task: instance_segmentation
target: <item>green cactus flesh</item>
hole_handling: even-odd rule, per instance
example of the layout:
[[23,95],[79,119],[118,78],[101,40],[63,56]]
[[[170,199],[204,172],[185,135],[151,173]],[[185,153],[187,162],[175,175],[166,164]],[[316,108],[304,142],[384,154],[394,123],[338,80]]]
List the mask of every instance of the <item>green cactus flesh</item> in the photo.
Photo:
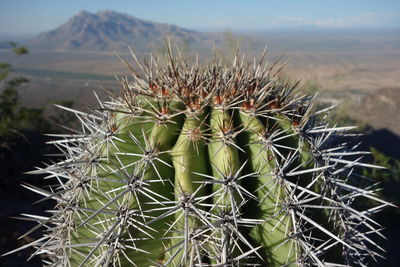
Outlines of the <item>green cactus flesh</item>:
[[[358,168],[373,167],[349,157],[362,154],[337,141],[350,127],[330,127],[323,117],[330,110],[315,111],[314,98],[303,94],[296,87],[279,79],[279,73],[263,64],[248,65],[235,59],[233,66],[227,67],[219,63],[191,65],[173,57],[168,49],[169,63],[164,69],[155,63],[138,67],[144,71],[142,76],[133,71],[133,80],[121,78],[121,95],[100,103],[100,108],[88,113],[72,110],[83,125],[81,131],[59,136],[53,143],[67,156],[65,160],[35,171],[56,179],[59,184],[48,192],[34,187],[30,188],[58,202],[50,217],[31,217],[47,228],[43,237],[31,244],[41,253],[47,253],[46,263],[65,266],[309,266],[362,265],[379,255],[379,248],[370,236],[379,233],[379,226],[369,216],[388,204],[374,196],[372,187],[356,187],[362,177],[356,174]],[[357,198],[372,199],[378,206],[362,212],[355,209],[350,204]]]

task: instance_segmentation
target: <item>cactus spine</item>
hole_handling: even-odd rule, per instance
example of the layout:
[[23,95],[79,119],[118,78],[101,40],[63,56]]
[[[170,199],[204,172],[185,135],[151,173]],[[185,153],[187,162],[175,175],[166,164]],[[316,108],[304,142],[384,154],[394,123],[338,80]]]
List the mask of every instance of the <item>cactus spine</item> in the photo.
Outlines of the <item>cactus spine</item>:
[[[331,126],[323,120],[329,109],[315,111],[314,97],[302,94],[295,85],[283,82],[275,71],[264,63],[264,56],[252,65],[235,59],[231,68],[216,62],[202,65],[196,62],[192,65],[173,55],[172,49],[168,47],[168,65],[163,69],[153,58],[142,66],[133,54],[142,75],[124,60],[132,70],[133,79],[121,78],[121,95],[100,103],[101,108],[88,113],[73,110],[82,125],[82,130],[59,136],[53,142],[66,156],[63,161],[38,169],[32,173],[44,173],[58,181],[59,185],[48,191],[31,186],[31,190],[58,201],[49,218],[27,215],[45,228],[44,237],[30,244],[38,249],[36,254],[47,253],[46,264],[68,266],[344,266],[363,266],[380,255],[380,249],[369,235],[379,234],[380,227],[370,216],[389,204],[374,196],[374,187],[362,182],[366,178],[357,174],[357,168],[374,167],[360,162],[360,158],[352,159],[347,158],[364,154],[334,140],[352,128]],[[352,203],[359,198],[367,198],[379,204],[375,207],[360,211],[353,208]]]

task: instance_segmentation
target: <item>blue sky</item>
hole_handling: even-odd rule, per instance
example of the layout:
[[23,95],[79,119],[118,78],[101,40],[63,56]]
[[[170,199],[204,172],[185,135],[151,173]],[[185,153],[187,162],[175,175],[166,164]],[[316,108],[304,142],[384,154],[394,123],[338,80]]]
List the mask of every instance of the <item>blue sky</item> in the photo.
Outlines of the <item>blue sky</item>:
[[0,34],[34,34],[52,29],[63,23],[72,16],[82,10],[93,12],[105,9],[109,9],[129,14],[138,18],[159,22],[171,23],[185,28],[203,30],[255,30],[319,28],[324,29],[347,29],[352,28],[365,29],[388,28],[400,28],[400,0],[248,0],[237,1],[233,0],[203,0],[199,1],[189,0],[124,0],[69,0],[65,1],[49,0],[2,0],[0,12]]

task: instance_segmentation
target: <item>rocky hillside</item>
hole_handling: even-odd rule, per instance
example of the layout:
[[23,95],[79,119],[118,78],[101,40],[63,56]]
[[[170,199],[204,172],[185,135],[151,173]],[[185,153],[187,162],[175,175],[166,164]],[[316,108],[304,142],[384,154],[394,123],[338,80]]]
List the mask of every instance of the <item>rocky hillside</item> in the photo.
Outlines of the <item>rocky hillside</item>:
[[216,38],[212,35],[185,29],[170,24],[156,23],[139,19],[129,15],[108,10],[104,10],[93,14],[86,11],[82,11],[57,28],[48,32],[43,33],[32,39],[28,45],[32,48],[59,50],[67,50],[110,51],[114,49],[120,50],[130,46],[142,51],[162,47],[164,42],[164,38],[167,37],[177,43],[194,48],[212,44]]

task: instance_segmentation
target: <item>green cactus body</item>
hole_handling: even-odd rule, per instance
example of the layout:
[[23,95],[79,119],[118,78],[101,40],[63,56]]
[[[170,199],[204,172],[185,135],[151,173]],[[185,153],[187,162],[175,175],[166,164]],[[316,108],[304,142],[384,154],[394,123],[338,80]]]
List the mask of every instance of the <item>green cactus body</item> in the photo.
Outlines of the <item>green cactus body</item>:
[[[203,116],[198,117],[190,117],[186,118],[177,142],[172,150],[173,162],[175,173],[175,193],[176,198],[185,193],[192,193],[196,191],[201,184],[196,182],[202,181],[203,178],[195,173],[208,173],[208,163],[206,157],[206,148],[202,133],[205,129]],[[204,189],[200,191],[199,195],[204,195]]]
[[250,235],[260,244],[266,249],[267,258],[265,259],[269,266],[288,266],[296,264],[297,245],[289,239],[289,235],[293,230],[290,217],[283,206],[286,200],[286,191],[285,186],[282,181],[276,180],[273,175],[276,164],[273,153],[268,149],[266,149],[268,145],[268,141],[265,136],[267,126],[263,125],[260,120],[244,112],[240,112],[240,122],[244,125],[245,131],[245,142],[248,144],[246,152],[249,159],[249,164],[252,172],[256,173],[259,177],[254,180],[252,188],[258,189],[257,193],[259,210],[257,214],[264,222],[257,225],[250,231]]
[[231,223],[236,223],[233,221],[230,223],[228,218],[235,218],[239,216],[239,206],[240,202],[239,197],[235,190],[236,184],[234,177],[240,168],[239,152],[235,145],[235,131],[232,118],[228,112],[222,109],[213,109],[211,112],[210,124],[211,132],[211,142],[208,146],[208,151],[212,168],[212,174],[214,178],[213,189],[214,195],[213,200],[214,206],[210,212],[218,216],[218,220],[228,219],[228,221],[221,224],[220,230],[217,234],[220,239],[225,241],[221,244],[221,250],[217,259],[213,261],[214,265],[220,262],[231,262],[233,257],[237,252],[231,251],[232,245],[232,234]]
[[[163,220],[153,224],[151,228],[146,225],[145,211],[151,209],[152,205],[146,204],[158,195],[162,195],[165,200],[173,200],[172,183],[174,172],[171,166],[171,155],[161,153],[158,157],[160,161],[152,161],[143,156],[147,155],[152,158],[152,153],[158,153],[162,149],[167,150],[175,143],[177,126],[173,122],[162,126],[155,123],[144,123],[139,120],[134,120],[128,123],[114,124],[115,140],[99,147],[103,159],[99,158],[99,162],[93,169],[88,167],[89,175],[100,178],[92,182],[97,183],[79,198],[78,211],[74,219],[77,230],[73,234],[71,244],[76,244],[78,247],[69,251],[72,265],[93,265],[93,258],[101,259],[102,255],[107,255],[109,249],[118,250],[118,247],[104,246],[110,237],[124,239],[136,239],[137,248],[125,251],[126,256],[119,259],[121,265],[133,262],[139,265],[146,265],[148,262],[147,258],[162,259],[164,251],[164,244],[156,241],[155,236],[160,238],[167,221]],[[150,179],[152,195],[148,193],[142,194],[135,192],[135,187],[140,187]],[[92,246],[93,240],[107,240],[99,243],[100,247]],[[112,259],[105,257],[101,262],[109,264]],[[158,212],[153,212],[152,216],[157,216]],[[145,136],[145,132],[150,132],[149,136]],[[103,228],[110,228],[105,233]],[[87,246],[81,246],[84,244],[92,244]],[[149,255],[143,257],[144,253]],[[126,221],[120,224],[118,222]]]
[[231,194],[231,191],[220,190],[224,188],[222,184],[226,178],[230,178],[232,176],[239,170],[240,166],[239,156],[237,148],[234,146],[235,142],[233,135],[232,137],[234,131],[230,116],[226,111],[220,110],[213,110],[211,113],[210,125],[211,129],[211,142],[208,146],[208,151],[210,159],[210,163],[212,164],[212,175],[221,183],[215,183],[213,186],[213,192],[223,191],[214,197],[214,202],[220,211],[215,211],[216,213],[224,211],[230,211],[232,210],[231,206],[237,202],[234,198],[234,194]]
[[[232,68],[216,63],[209,65],[189,64],[173,57],[172,49],[168,48],[169,66],[162,68],[152,59],[148,65],[139,67],[143,72],[142,76],[133,71],[133,81],[121,78],[122,94],[100,103],[101,109],[88,113],[72,110],[82,123],[82,132],[57,136],[54,142],[67,157],[64,161],[39,169],[33,173],[45,173],[51,178],[56,178],[60,184],[49,192],[32,186],[32,190],[58,202],[54,212],[47,218],[31,217],[47,228],[45,236],[31,244],[38,249],[38,253],[47,253],[50,264],[66,266],[307,266],[364,265],[379,253],[370,246],[376,243],[370,238],[360,238],[377,232],[375,223],[364,215],[374,213],[389,204],[376,198],[371,187],[357,188],[353,185],[360,177],[355,174],[358,167],[376,167],[346,157],[363,154],[331,142],[352,127],[330,127],[313,108],[314,98],[297,93],[296,87],[282,81],[278,75],[260,61],[252,67],[235,59]],[[380,206],[366,211],[358,211],[350,206],[356,198],[366,198],[380,202]]]
[[[205,188],[200,185],[203,177],[195,173],[207,173],[208,169],[206,154],[206,146],[203,138],[204,124],[204,116],[200,115],[198,116],[190,116],[186,118],[178,139],[171,152],[175,174],[175,181],[174,185],[175,200],[183,206],[181,210],[175,214],[175,228],[178,232],[174,233],[178,238],[172,240],[171,247],[175,249],[169,252],[170,257],[173,257],[171,262],[173,265],[188,264],[190,256],[189,252],[194,250],[193,246],[189,240],[191,233],[201,225],[198,219],[189,214],[191,208],[190,205],[195,205],[189,201],[185,200],[190,198],[195,192],[197,197],[202,197],[205,193]],[[182,242],[184,246],[179,246]]]

